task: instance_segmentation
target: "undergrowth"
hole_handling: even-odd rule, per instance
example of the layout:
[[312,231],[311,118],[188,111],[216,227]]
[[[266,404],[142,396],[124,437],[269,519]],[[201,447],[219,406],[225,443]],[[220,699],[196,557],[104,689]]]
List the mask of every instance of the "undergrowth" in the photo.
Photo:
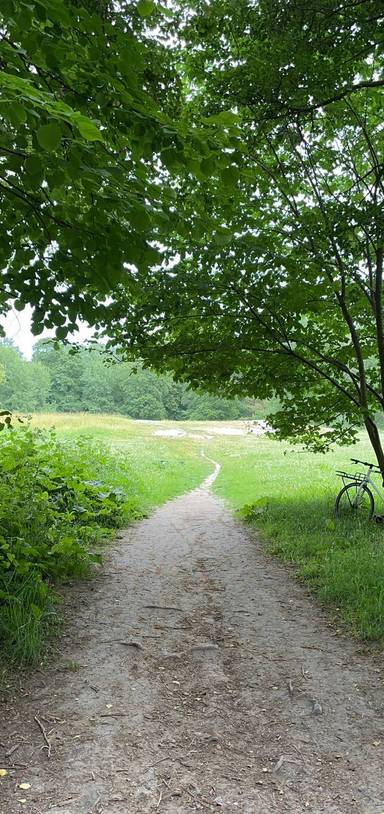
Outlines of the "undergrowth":
[[[58,440],[53,430],[40,430],[24,427],[0,432],[0,640],[3,660],[20,665],[32,664],[41,656],[49,634],[58,618],[58,601],[55,586],[70,578],[86,576],[101,557],[101,542],[127,519],[141,516],[127,462],[87,440]],[[124,492],[119,484],[128,485]]]

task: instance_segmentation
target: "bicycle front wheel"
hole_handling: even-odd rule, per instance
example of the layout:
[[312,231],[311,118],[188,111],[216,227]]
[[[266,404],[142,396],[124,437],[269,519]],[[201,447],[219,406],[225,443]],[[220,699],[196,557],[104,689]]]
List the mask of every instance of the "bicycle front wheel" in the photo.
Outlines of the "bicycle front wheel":
[[336,498],[335,511],[336,515],[341,518],[346,518],[356,516],[362,519],[371,519],[374,512],[374,499],[372,493],[367,486],[363,486],[354,482],[345,485]]

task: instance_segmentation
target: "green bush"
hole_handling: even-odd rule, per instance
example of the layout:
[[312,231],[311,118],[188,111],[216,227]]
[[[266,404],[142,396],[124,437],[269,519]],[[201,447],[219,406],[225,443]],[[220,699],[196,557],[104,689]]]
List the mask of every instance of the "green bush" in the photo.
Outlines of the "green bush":
[[116,527],[120,526],[126,516],[128,504],[131,516],[138,512],[133,495],[127,502],[121,489],[105,483],[105,473],[116,472],[116,460],[110,461],[106,452],[87,441],[58,441],[53,431],[34,430],[27,427],[0,433],[0,637],[3,651],[20,663],[31,663],[40,655],[49,622],[56,617],[54,583],[76,576],[85,576],[94,562],[100,562],[100,542]]

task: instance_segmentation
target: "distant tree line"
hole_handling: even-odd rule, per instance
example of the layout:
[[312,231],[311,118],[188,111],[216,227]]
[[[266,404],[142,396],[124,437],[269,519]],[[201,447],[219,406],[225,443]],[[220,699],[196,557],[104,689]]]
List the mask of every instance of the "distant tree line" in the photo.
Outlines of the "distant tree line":
[[175,382],[170,375],[159,375],[137,364],[119,361],[99,347],[85,347],[73,354],[69,347],[49,340],[40,340],[36,343],[31,361],[26,360],[12,344],[5,341],[0,344],[0,404],[2,408],[26,413],[44,411],[70,412],[87,411],[95,413],[117,413],[140,419],[211,420],[263,417],[267,412],[263,403],[252,399],[232,400],[194,392],[185,383]]

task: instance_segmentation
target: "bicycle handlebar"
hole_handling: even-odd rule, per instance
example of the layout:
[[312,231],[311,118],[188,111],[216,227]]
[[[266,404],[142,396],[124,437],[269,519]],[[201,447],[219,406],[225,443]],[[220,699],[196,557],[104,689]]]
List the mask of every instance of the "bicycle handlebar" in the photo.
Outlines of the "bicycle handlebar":
[[359,463],[369,467],[377,469],[379,471],[381,471],[379,467],[376,465],[369,462],[358,460],[360,459],[355,459],[351,458],[350,460],[355,463],[357,464]]

